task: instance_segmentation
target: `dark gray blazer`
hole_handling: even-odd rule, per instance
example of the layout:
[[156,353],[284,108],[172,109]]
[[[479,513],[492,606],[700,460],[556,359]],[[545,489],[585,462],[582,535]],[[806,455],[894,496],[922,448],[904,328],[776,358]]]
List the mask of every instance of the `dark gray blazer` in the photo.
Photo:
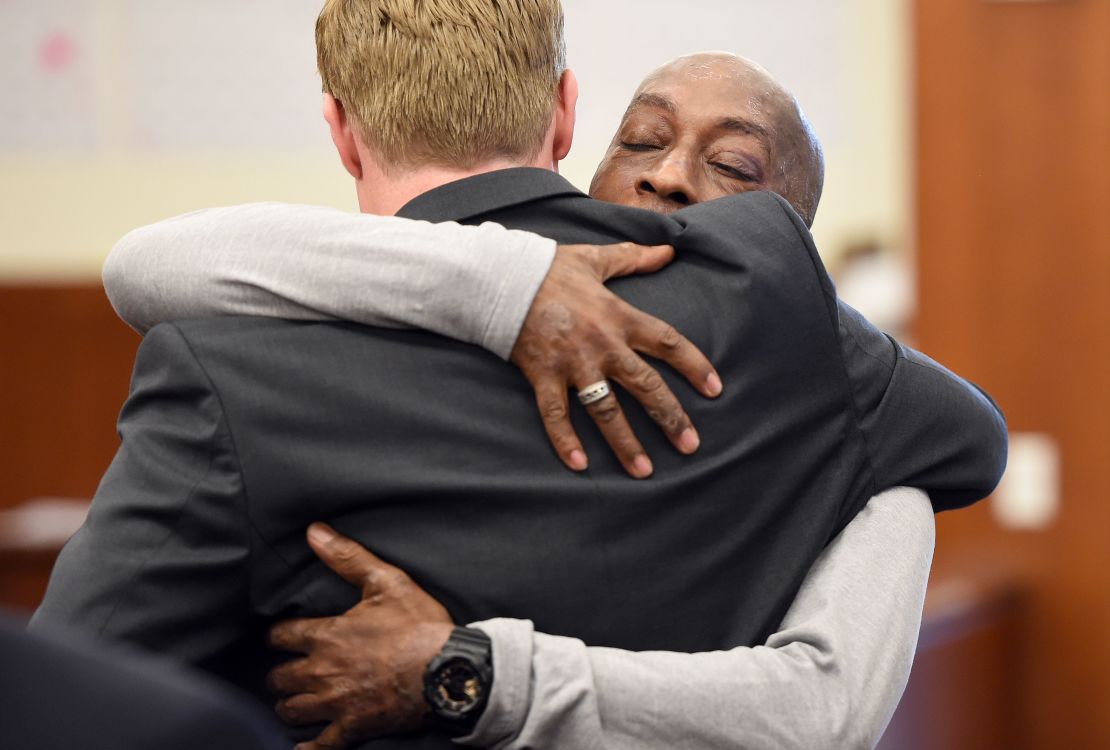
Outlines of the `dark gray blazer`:
[[543,436],[531,389],[518,370],[485,351],[426,333],[377,330],[353,325],[230,317],[157,326],[147,335],[137,358],[132,391],[119,421],[122,446],[97,493],[89,520],[63,551],[36,621],[68,623],[170,654],[221,675],[269,700],[261,681],[275,657],[263,645],[263,629],[280,618],[341,613],[357,594],[313,558],[302,536],[309,522],[323,519],[408,571],[462,623],[497,616],[530,618],[540,630],[625,649],[699,651],[760,643],[775,629],[817,554],[875,493],[898,484],[926,489],[939,509],[958,507],[989,494],[1005,466],[1006,432],[1000,411],[977,388],[874,329],[838,300],[804,226],[786,202],[771,193],[751,193],[693,207],[670,217],[593,201],[550,172],[519,168],[475,177],[433,190],[407,205],[400,215],[437,221],[496,222],[570,242],[673,242],[679,259],[660,273],[613,282],[616,292],[685,332],[719,368],[727,389],[718,401],[706,401],[668,372],[703,438],[696,457],[679,457],[636,405],[625,402],[632,422],[656,463],[655,478],[639,482],[624,475],[580,409],[574,419],[593,461],[585,477],[562,467]]
[[202,675],[195,675],[181,666],[100,643],[90,643],[79,634],[68,632],[27,634],[19,623],[0,617],[0,746],[35,750],[278,750],[286,744],[275,721],[250,700]]

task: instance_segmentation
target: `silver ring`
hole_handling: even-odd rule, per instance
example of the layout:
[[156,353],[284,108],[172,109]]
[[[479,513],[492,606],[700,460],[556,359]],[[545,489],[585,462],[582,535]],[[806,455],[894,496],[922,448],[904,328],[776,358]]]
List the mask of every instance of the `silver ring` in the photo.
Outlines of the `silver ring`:
[[577,396],[580,403],[584,406],[594,403],[610,395],[611,391],[610,385],[607,380],[602,380],[579,390]]

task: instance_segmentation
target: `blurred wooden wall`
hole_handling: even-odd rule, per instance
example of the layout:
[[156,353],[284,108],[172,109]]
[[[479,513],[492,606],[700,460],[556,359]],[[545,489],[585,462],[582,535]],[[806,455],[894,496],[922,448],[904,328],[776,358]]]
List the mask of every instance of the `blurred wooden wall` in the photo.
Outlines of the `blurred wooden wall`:
[[0,290],[0,478],[0,508],[9,507],[33,497],[46,495],[91,498],[119,443],[115,428],[118,413],[127,395],[131,368],[140,337],[117,318],[98,282],[85,285],[4,285]]
[[140,338],[116,317],[98,282],[85,285],[0,285],[0,605],[30,610],[39,602],[60,542],[72,529],[68,518],[58,518],[55,507],[27,506],[26,501],[42,497],[91,498],[119,443],[115,428],[117,415],[127,395],[131,367]]
[[[916,0],[914,12],[916,137],[916,238],[920,286],[919,347],[985,386],[1001,403],[1012,431],[1047,432],[1059,442],[1062,456],[1062,506],[1058,519],[1044,531],[1021,533],[999,529],[986,505],[939,518],[935,577],[1018,578],[1027,590],[1027,607],[1005,681],[1018,685],[1008,710],[1014,736],[1005,748],[1110,748],[1110,0],[1007,2],[976,0]],[[948,701],[981,705],[975,682],[946,685]],[[936,715],[936,722],[974,721],[974,717]],[[906,702],[929,703],[911,689]]]

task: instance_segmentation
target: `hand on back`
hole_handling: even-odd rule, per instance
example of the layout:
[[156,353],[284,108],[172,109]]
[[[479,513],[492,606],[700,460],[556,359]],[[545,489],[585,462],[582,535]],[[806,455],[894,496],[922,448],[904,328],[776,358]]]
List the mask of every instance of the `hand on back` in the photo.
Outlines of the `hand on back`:
[[[532,383],[544,426],[555,450],[567,466],[581,472],[589,461],[569,418],[568,387],[580,390],[602,381],[614,381],[636,398],[682,454],[696,452],[700,441],[687,413],[658,372],[639,355],[646,354],[667,363],[680,373],[704,396],[715,397],[721,392],[721,381],[711,363],[692,343],[667,323],[640,311],[612,293],[604,284],[609,278],[657,271],[674,259],[674,249],[669,246],[648,247],[626,243],[610,246],[580,245],[560,246],[551,268],[528,313],[510,358]],[[628,474],[644,479],[652,473],[652,463],[627,421],[614,392],[585,407]]]

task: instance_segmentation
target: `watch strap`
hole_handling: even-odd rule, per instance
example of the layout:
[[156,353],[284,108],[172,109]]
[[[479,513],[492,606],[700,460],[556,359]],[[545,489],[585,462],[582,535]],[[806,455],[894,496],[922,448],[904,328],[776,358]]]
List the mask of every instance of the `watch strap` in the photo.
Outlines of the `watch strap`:
[[[429,722],[433,725],[449,731],[453,736],[463,736],[473,732],[486,707],[493,684],[492,643],[490,637],[480,629],[456,626],[439,653],[429,664],[425,673],[425,697],[430,709]],[[433,697],[433,693],[437,675],[442,668],[459,660],[465,661],[478,677],[482,685],[482,696],[473,706],[461,714],[444,713]]]

